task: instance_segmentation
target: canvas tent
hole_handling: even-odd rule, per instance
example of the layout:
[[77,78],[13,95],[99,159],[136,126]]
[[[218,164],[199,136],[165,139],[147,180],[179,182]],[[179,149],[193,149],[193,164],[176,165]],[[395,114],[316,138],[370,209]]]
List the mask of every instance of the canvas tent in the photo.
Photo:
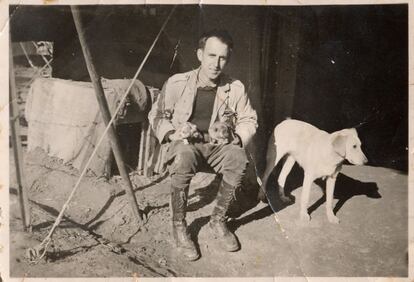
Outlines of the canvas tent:
[[[32,84],[29,93],[25,111],[25,115],[28,122],[28,151],[41,147],[48,155],[59,158],[81,170],[90,156],[105,128],[99,109],[92,84],[88,82],[79,82],[50,78],[38,78]],[[116,118],[116,125],[136,123],[144,121],[151,106],[151,93],[140,81],[136,80],[133,85],[125,102]],[[131,80],[115,79],[113,80],[102,80],[104,89],[110,111],[113,112],[118,105],[120,99],[128,87]],[[106,136],[97,152],[90,166],[90,170],[96,174],[101,175],[108,171],[111,149],[108,138]]]

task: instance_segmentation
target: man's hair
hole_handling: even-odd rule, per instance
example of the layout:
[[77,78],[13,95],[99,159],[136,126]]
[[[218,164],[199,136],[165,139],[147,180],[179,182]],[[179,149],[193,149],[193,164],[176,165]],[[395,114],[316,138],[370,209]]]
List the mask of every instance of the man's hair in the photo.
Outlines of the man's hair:
[[233,42],[232,38],[229,33],[225,30],[214,29],[207,32],[204,32],[200,37],[198,43],[198,49],[204,49],[207,40],[212,37],[216,37],[217,38],[222,42],[227,45],[229,49],[229,53],[231,53],[233,49]]

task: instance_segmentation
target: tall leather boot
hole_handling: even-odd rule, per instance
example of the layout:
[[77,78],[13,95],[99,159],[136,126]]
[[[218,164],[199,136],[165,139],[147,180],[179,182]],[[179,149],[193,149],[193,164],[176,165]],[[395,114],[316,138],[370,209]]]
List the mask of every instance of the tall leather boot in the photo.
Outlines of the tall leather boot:
[[187,191],[184,189],[180,189],[175,187],[171,187],[171,201],[170,206],[172,217],[172,230],[173,240],[178,252],[182,255],[185,260],[192,261],[197,260],[200,256],[194,243],[191,239],[189,234],[188,234],[186,221],[185,218],[186,213],[185,211],[187,204]]
[[215,239],[219,240],[224,249],[229,252],[233,252],[239,250],[240,248],[238,241],[236,237],[228,228],[226,224],[226,220],[225,216],[230,203],[232,200],[234,192],[236,187],[234,187],[222,180],[219,189],[216,199],[216,205],[212,213],[209,224],[210,228]]

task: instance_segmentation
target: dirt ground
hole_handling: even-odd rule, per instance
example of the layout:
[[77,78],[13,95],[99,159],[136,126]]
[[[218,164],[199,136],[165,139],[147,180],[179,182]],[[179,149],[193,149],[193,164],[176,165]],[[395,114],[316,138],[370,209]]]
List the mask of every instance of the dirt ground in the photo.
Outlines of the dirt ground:
[[289,178],[287,186],[296,200],[295,204],[285,207],[278,204],[273,192],[269,190],[269,198],[275,214],[268,205],[261,203],[238,218],[231,220],[229,224],[241,243],[241,250],[234,253],[227,253],[221,250],[208,232],[207,225],[213,206],[216,189],[209,184],[214,178],[212,174],[198,174],[190,189],[188,220],[190,232],[202,255],[198,261],[186,262],[176,257],[170,239],[169,206],[169,179],[148,179],[132,174],[134,184],[138,179],[145,184],[135,189],[140,207],[148,216],[147,222],[140,226],[133,217],[119,177],[115,177],[108,181],[90,176],[85,178],[65,214],[65,218],[55,234],[46,258],[35,264],[29,263],[25,256],[26,248],[35,246],[45,237],[77,179],[77,171],[55,159],[51,159],[39,150],[25,155],[33,229],[32,233],[23,233],[17,197],[13,158],[10,164],[10,261],[11,277],[110,277],[199,276],[203,277],[220,276],[373,276],[397,277],[408,276],[408,192],[407,175],[387,168],[345,166],[338,180],[335,193],[337,216],[342,220],[339,225],[330,224],[326,218],[322,190],[315,186],[311,193],[311,223],[306,225],[298,223],[301,171],[297,167]]
[[[201,259],[191,263],[178,259],[170,242],[169,201],[169,179],[148,179],[131,173],[140,207],[146,213],[148,221],[141,226],[133,217],[120,178],[115,176],[108,181],[91,176],[85,177],[69,206],[61,225],[57,228],[45,259],[35,264],[29,262],[24,255],[27,248],[36,246],[45,238],[80,174],[73,168],[47,156],[40,150],[24,155],[33,228],[33,233],[23,232],[17,194],[13,154],[10,163],[10,277],[103,277],[222,276],[376,276],[395,277],[408,276],[408,178],[406,174],[387,168],[345,166],[337,182],[335,193],[337,215],[342,222],[338,225],[329,224],[326,217],[322,190],[315,185],[311,192],[310,208],[312,220],[309,225],[301,225],[297,221],[303,172],[296,167],[288,179],[287,188],[297,202],[291,206],[282,206],[278,202],[273,189],[268,190],[270,205],[261,203],[228,223],[241,242],[241,250],[234,253],[227,253],[221,250],[208,232],[207,225],[217,190],[215,185],[210,185],[214,177],[210,174],[198,174],[191,185],[188,216],[189,230],[201,253]],[[34,75],[31,68],[16,68],[20,110],[22,115],[29,85]]]

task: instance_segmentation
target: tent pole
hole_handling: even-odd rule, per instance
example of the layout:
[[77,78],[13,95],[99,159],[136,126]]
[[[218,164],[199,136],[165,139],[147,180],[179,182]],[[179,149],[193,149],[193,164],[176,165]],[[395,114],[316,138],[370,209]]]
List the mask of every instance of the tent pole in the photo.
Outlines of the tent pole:
[[[111,119],[111,116],[100,79],[95,69],[90,51],[86,41],[84,29],[80,15],[80,11],[78,6],[71,6],[71,10],[81,46],[89,74],[93,85],[100,109],[105,125],[108,125]],[[108,131],[108,135],[118,168],[123,179],[127,187],[126,191],[132,209],[136,218],[140,221],[142,221],[142,215],[137,203],[132,184],[129,177],[122,153],[120,143],[112,124]]]
[[29,202],[26,189],[27,187],[24,174],[23,165],[22,146],[20,136],[19,111],[17,101],[15,78],[13,63],[12,45],[10,43],[9,48],[9,88],[10,110],[10,122],[11,140],[13,149],[15,165],[16,169],[16,175],[18,188],[18,192],[20,207],[24,229],[29,232],[31,223],[31,217],[29,207]]

